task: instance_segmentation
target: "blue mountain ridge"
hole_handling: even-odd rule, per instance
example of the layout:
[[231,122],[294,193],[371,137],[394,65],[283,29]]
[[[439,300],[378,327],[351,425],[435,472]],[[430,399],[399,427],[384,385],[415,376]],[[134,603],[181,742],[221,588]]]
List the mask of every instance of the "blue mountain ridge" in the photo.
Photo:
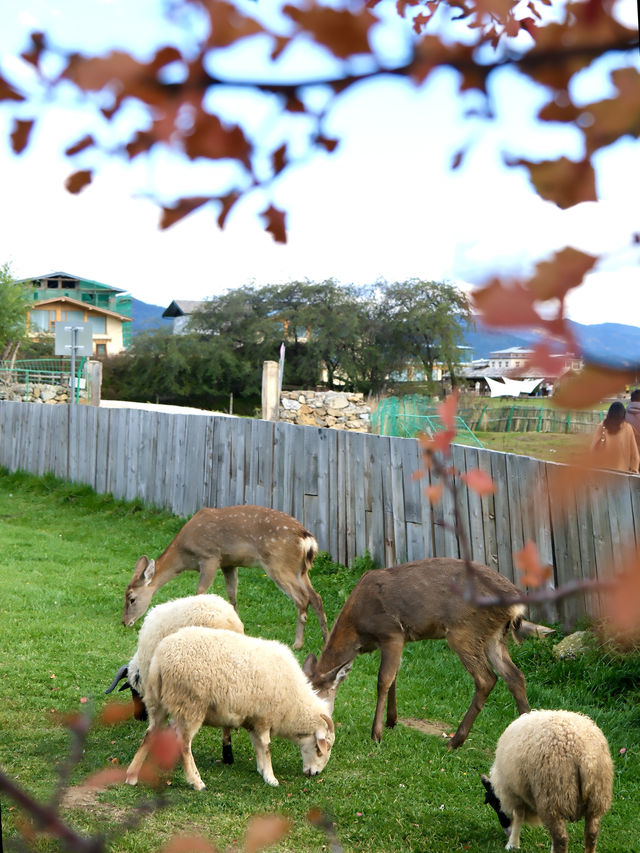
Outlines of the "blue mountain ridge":
[[[640,364],[640,326],[611,323],[584,325],[569,320],[569,325],[578,343],[580,354],[585,361],[618,368],[638,368]],[[530,347],[539,339],[539,335],[521,330],[496,330],[480,327],[466,330],[464,344],[471,347],[474,359],[488,358],[490,352],[517,346]]]

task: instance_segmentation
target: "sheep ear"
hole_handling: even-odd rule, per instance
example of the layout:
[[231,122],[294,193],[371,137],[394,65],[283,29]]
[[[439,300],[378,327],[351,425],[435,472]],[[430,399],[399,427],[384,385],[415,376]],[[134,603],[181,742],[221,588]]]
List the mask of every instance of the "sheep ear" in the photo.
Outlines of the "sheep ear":
[[318,750],[321,755],[325,755],[329,751],[329,747],[325,732],[316,731],[315,735],[316,741],[316,745]]

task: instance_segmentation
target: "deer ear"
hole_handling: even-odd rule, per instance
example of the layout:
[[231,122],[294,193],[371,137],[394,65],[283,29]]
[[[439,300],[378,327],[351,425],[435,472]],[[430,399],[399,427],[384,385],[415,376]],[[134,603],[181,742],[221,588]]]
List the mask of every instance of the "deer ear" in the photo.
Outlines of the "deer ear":
[[307,655],[302,666],[302,670],[309,679],[311,679],[316,669],[317,660],[315,655],[311,653]]
[[351,669],[353,661],[348,662],[335,670],[329,674],[330,677],[333,676],[332,690],[334,690],[345,680]]
[[150,584],[154,576],[155,572],[155,561],[152,559],[148,561],[147,567],[144,570],[143,574],[143,578],[146,586]]

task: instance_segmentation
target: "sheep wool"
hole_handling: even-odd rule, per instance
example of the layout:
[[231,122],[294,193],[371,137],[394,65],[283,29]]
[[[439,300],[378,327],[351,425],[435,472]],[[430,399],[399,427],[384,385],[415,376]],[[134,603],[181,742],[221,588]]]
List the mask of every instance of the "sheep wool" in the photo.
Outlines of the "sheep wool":
[[489,775],[489,780],[504,812],[512,818],[507,849],[518,848],[522,822],[544,824],[552,836],[552,853],[566,853],[569,843],[564,821],[574,822],[585,818],[585,853],[594,853],[601,819],[612,805],[613,765],[607,740],[596,724],[585,714],[561,710],[537,710],[522,715],[509,725],[498,740],[494,762]]
[[199,626],[225,629],[244,634],[244,626],[232,605],[220,596],[213,594],[204,594],[171,600],[153,607],[146,615],[138,636],[138,647],[128,666],[128,682],[144,697],[144,686],[153,654],[161,640],[183,627],[190,626]]
[[304,774],[311,776],[321,772],[329,758],[335,735],[328,704],[316,695],[290,649],[277,641],[254,638],[226,630],[201,627],[186,627],[162,639],[153,656],[146,683],[145,700],[149,716],[149,727],[142,744],[127,771],[127,782],[135,784],[149,748],[149,737],[170,718],[183,743],[181,758],[187,781],[200,791],[205,787],[193,760],[190,742],[203,724],[248,730],[256,753],[258,770],[268,784],[278,785],[272,769],[269,745],[272,735],[281,736],[297,744],[301,749]]

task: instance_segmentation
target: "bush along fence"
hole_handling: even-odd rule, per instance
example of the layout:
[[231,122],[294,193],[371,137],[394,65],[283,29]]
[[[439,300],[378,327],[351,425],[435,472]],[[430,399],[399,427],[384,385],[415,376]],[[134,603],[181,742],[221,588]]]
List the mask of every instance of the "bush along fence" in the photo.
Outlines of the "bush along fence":
[[[516,404],[498,407],[485,404],[480,404],[471,408],[460,407],[458,411],[459,418],[471,431],[511,432],[591,433],[604,417],[603,413],[595,411],[560,411],[550,407]],[[434,422],[438,421],[437,404],[429,398],[419,395],[409,395],[402,397],[393,397],[382,400],[371,417],[371,431],[382,435],[415,436],[421,432],[430,432]]]
[[[44,406],[0,401],[0,465],[12,471],[20,469],[39,475],[49,472],[125,500],[137,499],[187,517],[203,506],[255,504],[277,508],[297,517],[318,538],[319,546],[339,562],[348,564],[367,550],[381,566],[432,556],[461,556],[461,544],[452,529],[454,507],[446,489],[442,501],[431,507],[424,490],[434,477],[415,478],[422,462],[418,441],[270,421],[79,406]],[[544,562],[553,566],[556,587],[573,580],[608,577],[623,545],[640,546],[640,477],[615,473],[584,475],[567,497],[554,488],[554,478],[565,466],[469,446],[454,445],[454,465],[462,472],[480,467],[490,473],[498,487],[495,494],[483,498],[461,486],[458,492],[458,508],[473,560],[489,564],[514,581],[518,579],[513,556],[529,540],[534,541]],[[597,594],[564,598],[542,616],[572,626],[588,609],[598,611]]]

